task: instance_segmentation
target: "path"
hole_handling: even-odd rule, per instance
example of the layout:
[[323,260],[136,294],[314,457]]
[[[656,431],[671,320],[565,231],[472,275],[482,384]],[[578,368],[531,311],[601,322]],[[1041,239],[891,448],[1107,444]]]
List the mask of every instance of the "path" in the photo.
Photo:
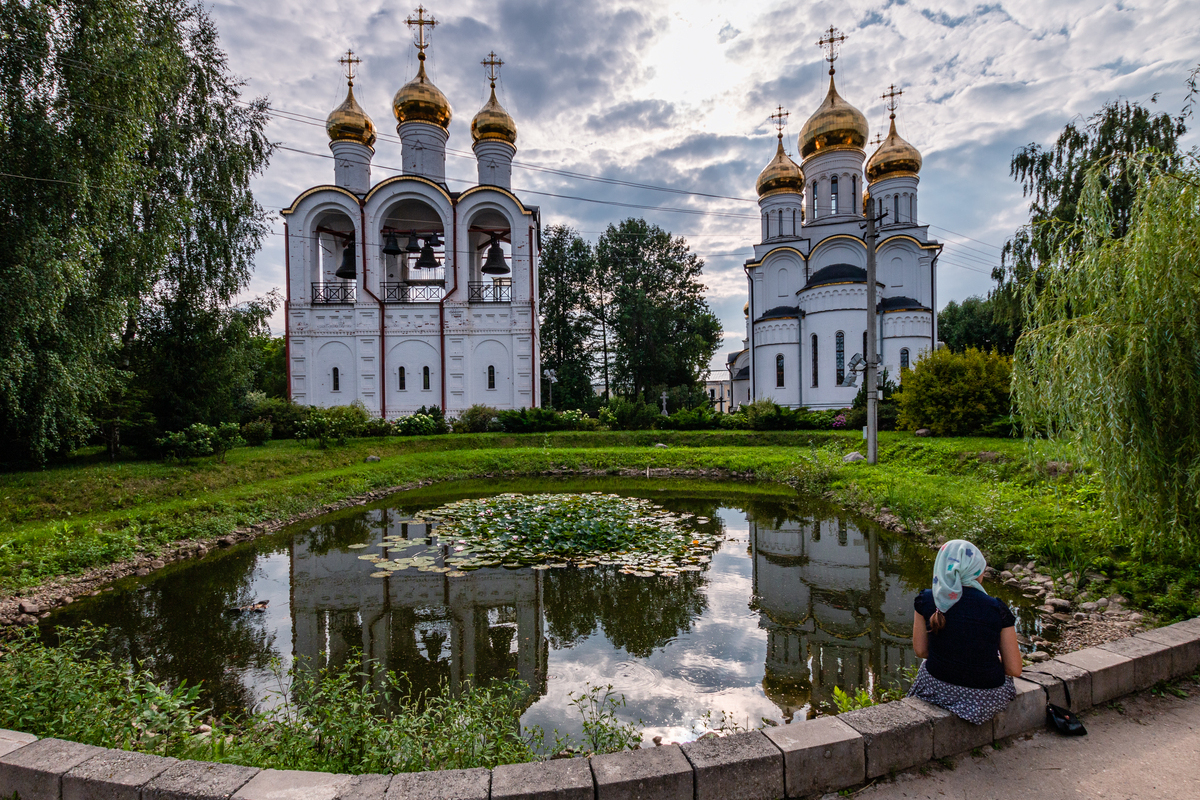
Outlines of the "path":
[[1122,699],[1115,707],[1101,707],[1080,715],[1089,733],[1083,737],[1066,737],[1042,731],[1026,739],[1019,737],[1000,751],[987,747],[982,758],[966,754],[956,758],[954,769],[933,765],[924,776],[917,769],[857,792],[855,800],[1121,800],[1197,800],[1200,796],[1200,683],[1187,681],[1175,685],[1190,695],[1186,699],[1143,692]]

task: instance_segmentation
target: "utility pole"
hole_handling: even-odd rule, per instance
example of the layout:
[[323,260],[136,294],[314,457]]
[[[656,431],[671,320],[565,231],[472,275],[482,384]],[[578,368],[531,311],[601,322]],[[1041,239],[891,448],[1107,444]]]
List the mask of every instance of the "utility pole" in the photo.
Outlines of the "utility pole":
[[876,217],[874,200],[870,198],[867,213],[865,242],[867,251],[867,347],[865,375],[867,395],[867,460],[869,464],[878,464],[878,441],[877,410],[878,402],[877,371],[878,367],[877,322],[876,253],[877,234],[876,224],[886,216],[886,211]]

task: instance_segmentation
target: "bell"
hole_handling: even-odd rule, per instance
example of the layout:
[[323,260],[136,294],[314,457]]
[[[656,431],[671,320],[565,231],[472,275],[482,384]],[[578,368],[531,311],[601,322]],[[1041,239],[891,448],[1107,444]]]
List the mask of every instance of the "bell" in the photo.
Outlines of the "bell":
[[439,266],[434,254],[432,246],[427,243],[421,250],[420,255],[414,266],[419,269],[433,269]]
[[506,262],[501,248],[498,243],[493,242],[488,251],[485,262],[481,269],[481,273],[500,275],[509,273],[510,269]]
[[419,241],[415,232],[409,234],[408,242],[405,249],[409,253],[421,253],[421,246]]
[[404,252],[400,247],[394,233],[389,233],[383,246],[382,251],[385,255],[397,256],[402,254]]
[[354,239],[350,238],[345,246],[341,263],[335,274],[336,278],[347,280],[352,280],[356,278],[356,265],[354,249]]
[[438,234],[435,232],[426,240],[430,247],[439,247],[443,245],[443,243]]

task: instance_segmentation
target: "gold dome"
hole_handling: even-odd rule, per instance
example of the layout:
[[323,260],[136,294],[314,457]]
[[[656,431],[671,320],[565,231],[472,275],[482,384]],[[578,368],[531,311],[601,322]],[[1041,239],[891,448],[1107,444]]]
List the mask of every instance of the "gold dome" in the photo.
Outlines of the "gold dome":
[[818,109],[803,126],[800,136],[801,157],[806,158],[821,150],[839,147],[863,148],[869,136],[869,128],[865,115],[841,98],[837,91],[831,74],[829,89],[826,98]]
[[802,193],[804,186],[804,178],[802,170],[785,152],[783,148],[781,132],[776,153],[774,157],[759,175],[756,185],[757,195],[762,198],[772,194],[787,192]]
[[743,310],[744,316],[749,317],[749,302],[747,302],[744,306]]
[[922,158],[918,150],[897,134],[894,113],[891,117],[889,134],[868,161],[865,171],[869,182],[873,182],[882,178],[903,175],[917,175],[922,165]]
[[419,55],[419,68],[416,77],[398,90],[393,99],[393,112],[400,125],[409,122],[423,122],[437,125],[447,130],[452,117],[452,109],[445,95],[429,81],[424,66],[425,55],[422,51]]
[[498,139],[515,146],[517,138],[517,128],[514,120],[501,105],[497,100],[494,83],[492,83],[490,98],[473,119],[471,125],[471,131],[473,142],[489,139]]
[[354,141],[372,147],[376,139],[376,131],[374,123],[358,103],[353,94],[353,83],[350,81],[346,100],[327,116],[326,129],[331,141]]

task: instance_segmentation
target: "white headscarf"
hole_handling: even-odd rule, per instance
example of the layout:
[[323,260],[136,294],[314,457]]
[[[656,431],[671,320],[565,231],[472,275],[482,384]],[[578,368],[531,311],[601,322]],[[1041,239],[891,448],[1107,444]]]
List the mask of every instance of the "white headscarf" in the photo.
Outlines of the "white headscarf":
[[967,540],[956,539],[948,542],[941,547],[936,558],[932,583],[932,590],[936,608],[945,614],[962,596],[964,587],[970,586],[986,594],[979,580],[987,566],[986,561],[976,546]]

